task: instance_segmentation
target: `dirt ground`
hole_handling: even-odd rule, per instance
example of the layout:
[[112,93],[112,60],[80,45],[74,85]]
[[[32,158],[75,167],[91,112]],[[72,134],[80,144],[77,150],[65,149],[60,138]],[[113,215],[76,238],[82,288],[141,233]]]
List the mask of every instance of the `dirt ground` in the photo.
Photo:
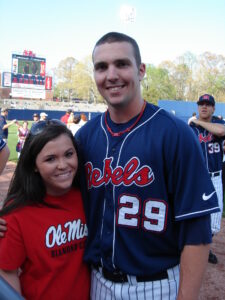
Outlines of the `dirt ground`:
[[[225,286],[224,282],[225,274],[225,219],[223,219],[222,224],[222,229],[220,233],[216,237],[215,235],[213,243],[211,248],[218,258],[219,263],[216,265],[208,264],[207,270],[204,279],[200,294],[199,300],[221,300],[225,299]],[[15,168],[15,164],[11,162],[8,162],[6,167],[4,171],[0,177],[0,205],[6,194],[10,179],[11,179],[13,172]]]

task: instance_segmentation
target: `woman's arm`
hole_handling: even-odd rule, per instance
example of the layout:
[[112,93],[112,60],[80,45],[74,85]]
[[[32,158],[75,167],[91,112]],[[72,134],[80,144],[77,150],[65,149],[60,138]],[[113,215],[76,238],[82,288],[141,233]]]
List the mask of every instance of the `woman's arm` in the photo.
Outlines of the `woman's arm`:
[[7,271],[0,269],[0,275],[15,289],[20,295],[21,293],[21,287],[18,274],[18,270]]

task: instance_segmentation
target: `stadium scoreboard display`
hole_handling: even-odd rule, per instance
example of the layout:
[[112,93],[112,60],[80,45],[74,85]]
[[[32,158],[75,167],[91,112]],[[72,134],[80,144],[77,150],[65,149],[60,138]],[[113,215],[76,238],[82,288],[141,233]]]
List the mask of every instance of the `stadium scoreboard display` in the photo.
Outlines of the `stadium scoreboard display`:
[[19,54],[12,54],[12,71],[11,69],[12,77],[11,79],[12,83],[12,96],[17,97],[32,98],[41,99],[45,99],[46,79],[46,58],[36,57],[32,51],[28,51],[24,50],[23,55]]
[[29,85],[31,85],[30,88],[44,88],[45,82],[45,72],[46,62],[45,58],[41,58],[21,55],[16,54],[12,54],[12,87],[24,87],[29,88]]

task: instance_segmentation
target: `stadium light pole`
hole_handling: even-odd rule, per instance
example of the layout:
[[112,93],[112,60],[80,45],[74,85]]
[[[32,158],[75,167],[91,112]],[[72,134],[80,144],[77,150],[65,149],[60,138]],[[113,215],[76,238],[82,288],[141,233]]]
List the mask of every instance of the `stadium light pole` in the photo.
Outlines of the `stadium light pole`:
[[121,5],[119,13],[120,19],[124,25],[124,31],[126,32],[128,28],[128,25],[134,23],[136,19],[136,8],[132,6],[128,5]]

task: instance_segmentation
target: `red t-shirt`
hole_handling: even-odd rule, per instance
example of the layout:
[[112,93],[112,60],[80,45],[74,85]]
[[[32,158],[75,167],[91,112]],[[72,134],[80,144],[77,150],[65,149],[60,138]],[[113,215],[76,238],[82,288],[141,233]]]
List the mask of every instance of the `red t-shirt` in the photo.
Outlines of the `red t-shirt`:
[[68,120],[70,116],[70,114],[66,114],[62,116],[60,120],[66,124],[68,123]]
[[46,196],[46,202],[57,205],[57,208],[51,208],[43,206],[29,206],[16,210],[3,218],[7,220],[8,228],[5,238],[0,239],[0,269],[7,270],[14,270],[21,267],[22,272],[20,276],[21,287],[23,296],[28,300],[48,300],[52,299],[56,300],[75,299],[84,300],[89,299],[90,283],[90,275],[88,267],[83,261],[84,248],[87,235],[87,229],[83,206],[80,191],[73,189],[65,195],[58,197]]

